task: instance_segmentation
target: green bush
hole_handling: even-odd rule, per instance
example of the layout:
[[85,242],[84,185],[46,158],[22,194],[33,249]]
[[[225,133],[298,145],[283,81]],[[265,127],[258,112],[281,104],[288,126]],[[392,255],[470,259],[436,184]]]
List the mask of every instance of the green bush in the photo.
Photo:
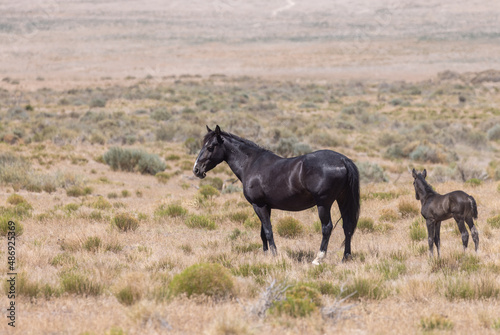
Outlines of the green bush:
[[296,219],[292,217],[285,217],[281,219],[277,223],[276,227],[278,235],[282,237],[290,238],[294,238],[298,237],[302,235],[304,231],[304,229],[301,223]]
[[66,194],[69,196],[74,197],[78,197],[90,194],[92,193],[92,189],[90,187],[86,187],[84,188],[80,186],[76,186],[76,185],[66,189]]
[[158,155],[148,153],[138,149],[127,149],[116,147],[112,147],[103,156],[104,162],[114,170],[119,170],[132,172],[133,171],[137,171],[143,174],[148,174],[155,175],[159,172],[166,170],[166,164],[160,159]]
[[202,179],[200,183],[200,186],[207,185],[209,185],[215,188],[219,191],[221,191],[223,186],[223,182],[221,178],[216,177],[212,178],[207,177],[207,178]]
[[170,178],[172,176],[168,173],[164,172],[157,172],[155,176],[159,183],[166,184]]
[[140,300],[141,296],[140,292],[129,285],[127,285],[127,286],[123,288],[115,294],[115,296],[120,303],[126,306],[130,306],[137,302],[139,300]]
[[465,183],[467,185],[472,187],[476,187],[481,185],[482,184],[482,180],[481,180],[477,178],[470,178],[472,179],[468,179]]
[[185,224],[190,228],[201,228],[209,230],[215,230],[217,227],[215,221],[208,217],[209,216],[201,215],[189,215],[185,220]]
[[103,244],[101,239],[97,236],[91,236],[87,238],[83,244],[83,248],[90,252],[96,252],[101,248]]
[[372,278],[357,277],[345,287],[345,291],[341,295],[346,296],[353,294],[353,298],[365,298],[377,300],[381,299],[387,296],[387,292],[383,284],[383,280],[375,280]]
[[91,206],[92,207],[96,209],[102,210],[106,210],[112,208],[112,204],[103,197],[101,196],[99,196],[97,200],[92,203]]
[[187,297],[200,295],[204,295],[219,299],[229,298],[235,294],[233,279],[230,273],[223,266],[219,264],[202,263],[190,266],[180,273],[174,276],[169,285],[169,288],[172,295],[177,296],[185,293]]
[[500,125],[498,124],[496,124],[496,125],[490,128],[487,132],[487,136],[488,140],[492,141],[496,141],[500,140]]
[[243,210],[241,211],[234,212],[229,214],[228,217],[232,222],[240,223],[244,223],[249,217],[250,216],[248,212]]
[[[15,236],[19,236],[23,234],[24,228],[20,221],[20,217],[9,211],[4,212],[0,214],[0,235],[3,236],[7,236],[9,232],[12,232],[11,228],[14,228]],[[10,222],[14,222],[14,225],[8,223]]]
[[139,224],[139,222],[136,218],[131,215],[127,213],[119,213],[113,218],[112,223],[112,224],[120,230],[124,232],[130,231],[130,230],[134,231],[138,228]]
[[286,295],[285,300],[275,301],[270,309],[270,313],[276,315],[288,315],[295,318],[309,316],[321,306],[321,294],[318,289],[317,289],[305,284],[299,284],[286,291]]

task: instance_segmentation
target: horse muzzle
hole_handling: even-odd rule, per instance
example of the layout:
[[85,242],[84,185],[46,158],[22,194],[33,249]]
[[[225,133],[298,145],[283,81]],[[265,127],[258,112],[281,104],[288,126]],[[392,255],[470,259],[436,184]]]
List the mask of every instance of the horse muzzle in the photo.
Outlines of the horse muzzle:
[[193,172],[195,176],[201,179],[205,178],[206,176],[206,172],[202,171],[201,170],[201,169],[196,166],[193,168]]

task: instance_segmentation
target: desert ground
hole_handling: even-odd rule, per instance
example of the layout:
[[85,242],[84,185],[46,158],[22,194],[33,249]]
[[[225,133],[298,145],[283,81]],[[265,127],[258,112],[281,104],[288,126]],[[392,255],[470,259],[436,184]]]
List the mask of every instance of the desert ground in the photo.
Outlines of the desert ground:
[[[0,334],[339,334],[462,333],[498,334],[500,330],[500,136],[500,9],[494,1],[414,2],[355,1],[351,2],[237,1],[150,1],[144,4],[125,1],[53,1],[0,3],[0,235],[0,274],[2,281]],[[272,219],[278,256],[264,254],[260,237],[260,224],[231,169],[223,162],[200,181],[191,173],[206,128],[218,125],[225,131],[241,136],[286,158],[324,148],[343,153],[357,164],[361,180],[361,216],[352,242],[353,260],[342,263],[342,221],[333,232],[326,259],[318,266],[311,264],[320,247],[321,229],[316,207],[300,212],[272,211]],[[479,251],[475,252],[472,241],[464,252],[460,233],[453,219],[443,222],[441,233],[441,258],[429,257],[427,235],[410,169],[427,170],[427,180],[439,194],[461,189],[474,197],[478,206]],[[16,223],[15,260],[9,264],[9,226],[9,221]],[[16,307],[15,328],[8,325],[7,309],[13,301]],[[16,272],[15,298],[9,296],[8,272]],[[335,221],[341,216],[335,203],[331,213]]]

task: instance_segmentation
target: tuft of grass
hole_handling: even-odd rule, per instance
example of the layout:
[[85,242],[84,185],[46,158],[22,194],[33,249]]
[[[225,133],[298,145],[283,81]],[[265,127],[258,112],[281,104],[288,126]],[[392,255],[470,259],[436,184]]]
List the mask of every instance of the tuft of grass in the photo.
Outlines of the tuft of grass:
[[500,288],[496,281],[488,276],[482,277],[476,280],[464,277],[456,277],[448,281],[445,285],[445,290],[444,295],[448,300],[452,301],[460,299],[467,300],[477,300],[494,298],[498,298],[500,295]]
[[500,215],[496,215],[496,216],[491,217],[487,219],[487,223],[493,228],[500,228]]
[[120,214],[116,214],[112,221],[112,225],[116,227],[121,231],[125,232],[130,231],[135,231],[139,226],[139,222],[136,218],[131,215],[127,213],[118,213]]
[[398,204],[398,209],[402,216],[402,217],[406,218],[410,218],[415,216],[419,214],[421,212],[420,211],[417,205],[413,202],[411,202],[407,200],[401,200]]
[[66,194],[71,197],[79,197],[93,193],[92,192],[92,188],[88,187],[83,188],[83,187],[75,185],[66,189]]
[[269,310],[271,314],[280,316],[283,315],[287,315],[295,318],[302,317],[306,317],[318,310],[322,303],[321,298],[321,294],[318,289],[302,283],[297,285],[286,291],[285,299],[273,302],[273,304]]
[[129,285],[127,285],[127,286],[118,291],[115,295],[115,296],[120,303],[126,306],[130,306],[134,304],[140,300],[141,296],[140,292],[135,288]]
[[249,217],[250,216],[248,212],[243,210],[241,211],[234,212],[229,214],[228,217],[232,222],[240,223],[244,223]]
[[21,216],[13,215],[11,211],[7,211],[3,213],[2,214],[0,210],[0,236],[6,236],[10,233],[15,232],[15,237],[20,236],[22,235],[24,231],[24,227],[20,221],[21,220],[18,220]]
[[87,296],[98,296],[102,294],[104,288],[102,284],[93,281],[89,279],[85,276],[74,272],[64,273],[61,277],[61,285],[62,291],[71,294]]
[[363,232],[373,232],[375,229],[375,227],[373,219],[369,218],[359,218],[357,225],[357,229],[358,229]]
[[359,276],[353,279],[345,288],[344,292],[342,294],[346,297],[352,294],[352,297],[357,298],[365,298],[369,299],[378,300],[382,299],[386,297],[388,293],[384,286],[383,281],[379,279],[359,277]]
[[190,228],[200,228],[210,230],[215,230],[217,227],[215,221],[205,215],[190,215],[185,219],[184,223]]
[[208,177],[206,178],[204,178],[200,183],[200,187],[205,185],[209,185],[213,187],[219,191],[222,191],[223,183],[222,179],[217,177],[210,178]]
[[235,292],[233,279],[230,273],[222,265],[214,263],[201,263],[190,266],[180,273],[174,276],[172,280],[169,284],[169,288],[172,295],[176,296],[184,294],[188,297],[203,295],[209,296],[218,300],[227,298],[234,296]]
[[401,261],[389,260],[386,259],[375,265],[375,269],[387,280],[394,280],[398,278],[402,275],[406,273],[407,269],[405,264]]
[[245,253],[249,253],[260,250],[262,248],[262,244],[258,243],[247,243],[249,244],[240,245],[236,245],[232,247],[233,252],[239,253],[241,254]]
[[220,192],[214,187],[208,184],[204,185],[202,185],[199,190],[199,194],[205,199],[210,199],[216,196],[220,196]]
[[287,238],[295,238],[300,236],[304,233],[304,229],[301,223],[296,219],[292,217],[288,216],[281,219],[280,219],[276,225],[276,229],[279,236]]
[[453,322],[447,318],[448,317],[441,315],[433,314],[427,317],[422,317],[420,320],[420,325],[423,331],[428,332],[428,331],[445,330],[451,330],[455,327],[454,326]]
[[423,240],[427,238],[427,231],[425,227],[424,228],[422,219],[418,218],[412,222],[410,226],[410,239],[413,241],[419,241]]
[[379,218],[380,221],[393,222],[399,220],[399,216],[397,212],[394,209],[390,208],[386,208],[381,210]]
[[96,252],[101,248],[103,244],[101,239],[97,236],[91,236],[87,238],[83,244],[83,248],[88,251],[91,252]]
[[243,224],[244,226],[245,227],[249,229],[256,229],[261,227],[261,222],[256,215],[251,215],[245,220]]
[[166,184],[171,177],[172,176],[168,173],[164,172],[159,172],[155,174],[155,179],[156,177],[157,181],[163,184]]
[[112,204],[103,197],[101,196],[99,196],[91,205],[91,207],[100,210],[107,210],[112,208]]
[[15,206],[20,205],[18,204],[28,203],[25,198],[20,195],[13,193],[15,194],[10,195],[7,199],[7,203],[8,203]]

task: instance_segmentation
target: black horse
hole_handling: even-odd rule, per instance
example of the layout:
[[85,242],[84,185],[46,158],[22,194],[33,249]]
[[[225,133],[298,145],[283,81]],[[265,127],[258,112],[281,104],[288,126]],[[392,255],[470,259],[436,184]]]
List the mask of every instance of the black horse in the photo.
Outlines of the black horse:
[[465,226],[464,221],[466,222],[470,229],[476,252],[479,245],[479,235],[474,223],[473,218],[477,219],[478,214],[476,202],[473,197],[462,191],[455,191],[442,195],[435,192],[431,186],[425,180],[427,173],[425,169],[420,174],[413,168],[412,173],[414,180],[413,184],[416,192],[416,199],[421,201],[421,214],[426,220],[430,256],[433,257],[433,245],[435,244],[437,249],[438,257],[440,256],[440,233],[441,221],[449,219],[453,217],[456,221],[462,237],[464,252],[468,246],[469,234]]
[[277,255],[270,218],[271,209],[298,211],[317,206],[322,226],[323,237],[319,252],[313,263],[318,264],[326,255],[329,240],[333,227],[330,211],[333,203],[337,201],[341,213],[345,237],[344,244],[345,248],[343,260],[348,260],[351,256],[351,239],[357,225],[360,205],[359,174],[356,165],[344,155],[328,150],[323,150],[292,158],[282,158],[250,141],[222,131],[218,125],[214,131],[207,127],[208,132],[204,138],[202,147],[193,168],[193,173],[200,178],[204,178],[207,172],[223,161],[227,162],[231,169],[242,183],[245,198],[251,203],[261,222],[261,236],[264,252],[270,247],[273,255]]

